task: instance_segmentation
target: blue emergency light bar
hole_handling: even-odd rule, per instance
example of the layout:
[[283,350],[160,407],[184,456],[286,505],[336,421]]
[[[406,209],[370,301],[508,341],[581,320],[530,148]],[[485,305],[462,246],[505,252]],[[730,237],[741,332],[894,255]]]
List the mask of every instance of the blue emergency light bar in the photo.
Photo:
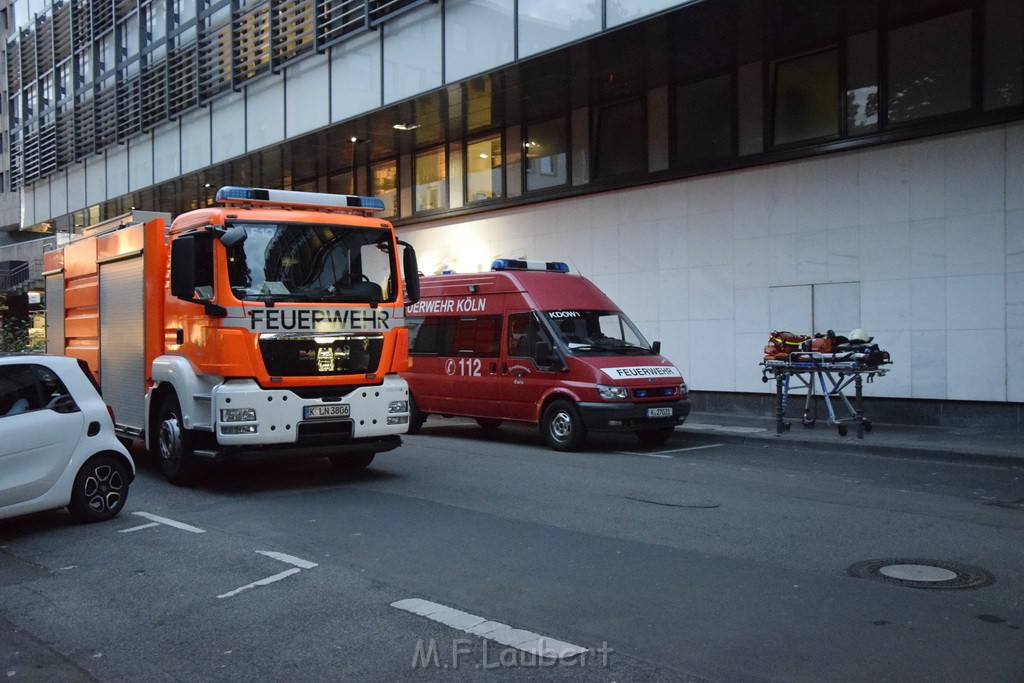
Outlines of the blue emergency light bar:
[[495,271],[508,270],[544,270],[558,272],[568,273],[569,269],[568,265],[562,262],[548,262],[531,260],[513,259],[497,259],[492,262],[491,269]]
[[384,201],[376,197],[332,194],[230,186],[219,188],[215,198],[217,202],[226,203],[263,204],[279,206],[292,206],[312,208],[341,209],[349,209],[368,213],[385,210]]

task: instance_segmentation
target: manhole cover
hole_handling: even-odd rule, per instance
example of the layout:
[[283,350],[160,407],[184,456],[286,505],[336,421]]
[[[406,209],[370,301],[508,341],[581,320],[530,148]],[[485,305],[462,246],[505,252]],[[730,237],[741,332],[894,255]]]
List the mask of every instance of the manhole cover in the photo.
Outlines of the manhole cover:
[[898,558],[891,558],[857,562],[848,569],[849,576],[871,579],[886,583],[917,588],[934,588],[957,589],[976,588],[988,585],[994,582],[994,577],[987,571],[976,567],[954,564],[945,561]]

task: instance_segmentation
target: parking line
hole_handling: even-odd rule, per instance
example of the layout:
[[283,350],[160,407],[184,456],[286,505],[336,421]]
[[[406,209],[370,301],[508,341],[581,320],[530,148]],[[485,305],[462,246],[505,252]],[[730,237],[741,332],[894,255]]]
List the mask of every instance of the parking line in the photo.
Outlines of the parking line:
[[166,525],[186,531],[194,533],[205,533],[205,531],[197,527],[173,520],[155,515],[145,512],[134,512],[133,514],[143,517],[157,523]]
[[474,635],[547,659],[565,659],[588,652],[587,648],[516,628],[437,603],[416,598],[395,601],[391,606],[432,620],[464,632]]
[[304,569],[310,569],[318,566],[318,564],[285,554],[272,551],[268,551],[258,550],[257,553],[295,566]]
[[127,533],[154,527],[159,526],[159,522],[151,522],[149,523],[125,529],[119,530],[119,533]]
[[623,454],[634,455],[667,459],[671,459],[674,457],[670,454],[719,447],[724,444],[711,444],[706,445],[652,452],[636,452],[622,451]]
[[244,591],[260,586],[268,585],[288,577],[301,571],[299,568],[292,568],[280,573],[251,583],[217,596],[220,599],[232,597]]

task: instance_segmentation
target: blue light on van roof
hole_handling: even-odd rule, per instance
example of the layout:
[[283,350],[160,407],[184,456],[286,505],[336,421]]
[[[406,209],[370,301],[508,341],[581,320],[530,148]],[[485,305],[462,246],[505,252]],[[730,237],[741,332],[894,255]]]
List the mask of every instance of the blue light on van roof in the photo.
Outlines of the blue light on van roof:
[[548,262],[531,260],[515,259],[497,259],[492,262],[491,268],[495,271],[508,270],[544,270],[558,272],[569,273],[569,266],[563,262]]

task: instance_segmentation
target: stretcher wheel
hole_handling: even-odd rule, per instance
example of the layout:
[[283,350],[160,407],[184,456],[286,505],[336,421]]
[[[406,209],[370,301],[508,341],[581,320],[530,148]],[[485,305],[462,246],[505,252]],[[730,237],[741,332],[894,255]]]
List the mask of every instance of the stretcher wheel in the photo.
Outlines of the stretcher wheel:
[[838,428],[838,432],[839,436],[846,436],[848,432],[848,429],[846,425],[839,425]]
[[816,422],[816,418],[809,418],[805,416],[802,419],[802,426],[809,428],[813,428]]
[[873,426],[871,422],[866,420],[861,424],[863,424],[863,428],[865,432],[871,432]]

